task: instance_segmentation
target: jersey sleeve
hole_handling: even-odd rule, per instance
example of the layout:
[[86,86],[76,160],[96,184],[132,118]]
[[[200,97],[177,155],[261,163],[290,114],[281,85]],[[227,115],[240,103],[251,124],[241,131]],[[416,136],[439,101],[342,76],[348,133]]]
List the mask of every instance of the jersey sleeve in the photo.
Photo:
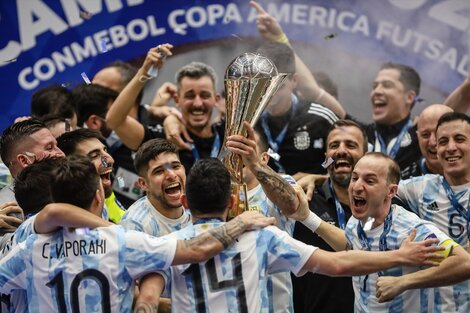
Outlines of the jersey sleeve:
[[423,176],[419,176],[421,177],[416,177],[405,180],[400,181],[396,197],[408,208],[413,212],[419,216],[419,201],[421,197],[420,192],[424,187],[424,180]]
[[132,231],[126,231],[125,236],[125,243],[126,247],[125,258],[125,265],[132,278],[135,279],[140,278],[141,276],[150,272],[155,272],[168,269],[172,263],[176,252],[177,240],[169,236],[155,237],[140,232]]
[[268,247],[268,271],[270,274],[283,271],[290,271],[296,275],[298,275],[305,264],[313,253],[317,248],[303,243],[290,237],[286,232],[280,230],[275,227],[269,227],[260,232],[260,237],[269,236]]
[[0,260],[0,293],[10,294],[14,290],[23,290],[27,288],[28,283],[28,279],[26,271],[31,257],[29,252],[32,248],[31,243],[35,239],[30,236],[30,240],[22,242],[14,247],[4,258]]
[[131,218],[130,219],[126,213],[121,220],[119,224],[125,229],[128,230],[136,231],[140,232],[144,232],[144,229],[142,225]]

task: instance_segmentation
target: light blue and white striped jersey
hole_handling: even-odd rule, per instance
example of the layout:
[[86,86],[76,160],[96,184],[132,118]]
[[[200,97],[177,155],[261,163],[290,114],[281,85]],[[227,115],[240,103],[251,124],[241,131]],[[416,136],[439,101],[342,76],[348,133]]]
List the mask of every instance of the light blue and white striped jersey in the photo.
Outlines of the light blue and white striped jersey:
[[[292,283],[290,272],[281,272],[267,276],[267,287],[268,297],[271,302],[270,312],[283,313],[294,312],[293,306]],[[249,210],[255,210],[266,216],[276,217],[276,226],[280,229],[288,233],[292,237],[294,229],[295,220],[287,218],[275,204],[268,199],[260,184],[252,190],[248,190],[248,198]],[[288,176],[289,182],[293,181],[295,183],[294,179]]]
[[[407,205],[415,213],[423,219],[433,222],[442,231],[464,248],[468,248],[469,244],[467,233],[466,218],[460,215],[458,211],[453,207],[448,198],[443,183],[443,176],[439,175],[428,174],[423,176],[415,177],[406,180],[400,181],[398,189],[397,197]],[[468,205],[470,196],[470,183],[458,186],[451,186],[460,204],[466,209]]]
[[[443,184],[443,176],[439,175],[428,174],[423,176],[415,177],[400,182],[398,189],[397,197],[422,219],[433,222],[439,229],[468,251],[469,247],[466,218],[460,215],[450,202]],[[435,312],[470,312],[470,281],[468,280],[451,286],[436,288],[434,290]],[[469,204],[470,190],[470,183],[464,185],[450,186],[459,202],[466,210]]]
[[[355,312],[392,313],[397,313],[408,312],[412,313],[423,312],[437,312],[432,310],[432,289],[417,289],[409,290],[396,297],[391,301],[384,303],[378,303],[376,296],[376,282],[379,274],[386,276],[399,276],[419,270],[419,268],[413,267],[397,267],[382,272],[353,277],[353,287],[355,294]],[[442,242],[449,238],[433,224],[427,221],[420,219],[416,214],[412,213],[397,205],[393,205],[391,228],[386,237],[386,245],[388,250],[398,250],[402,243],[409,235],[412,230],[416,227],[417,232],[415,240],[420,241],[435,236]],[[358,235],[357,228],[359,222],[356,218],[351,217],[347,224],[345,229],[347,240],[352,246],[354,250],[367,250],[361,243]],[[371,247],[371,251],[380,251],[379,246],[379,241],[384,229],[384,224],[370,230],[364,230]]]
[[135,231],[126,231],[120,226],[111,226],[91,230],[85,233],[75,231],[61,230],[49,235],[32,235],[25,241],[16,246],[7,256],[0,261],[0,291],[7,293],[18,289],[27,291],[29,312],[131,312],[134,288],[134,280],[150,272],[167,269],[171,265],[176,249],[176,239],[167,237],[157,238]]
[[191,221],[191,216],[188,210],[184,210],[182,216],[177,219],[171,219],[166,217],[159,212],[157,210],[148,200],[147,195],[130,206],[122,218],[120,223],[125,229],[138,231],[146,233],[156,237],[168,234],[181,229],[188,225]]
[[[235,243],[218,255],[202,263],[171,267],[171,271],[166,271],[164,275],[167,281],[167,287],[171,289],[172,312],[184,313],[195,312],[200,313],[217,312],[248,313],[271,312],[267,291],[267,275],[282,271],[291,271],[295,274],[299,274],[304,265],[316,248],[295,240],[286,233],[273,226],[269,226],[261,230],[248,232],[241,235]],[[214,227],[221,226],[222,222],[212,220],[202,224],[191,225],[170,235],[182,239],[190,239],[198,234]]]

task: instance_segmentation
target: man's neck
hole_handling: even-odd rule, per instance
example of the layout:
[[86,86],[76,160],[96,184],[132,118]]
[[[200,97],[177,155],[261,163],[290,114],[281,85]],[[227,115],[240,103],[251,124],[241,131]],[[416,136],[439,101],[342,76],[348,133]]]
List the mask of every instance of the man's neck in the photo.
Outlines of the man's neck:
[[348,188],[346,187],[342,187],[334,183],[333,184],[333,188],[337,199],[338,199],[340,203],[347,204],[349,207],[350,205],[349,195]]
[[444,176],[450,186],[458,186],[466,184],[470,182],[470,174],[459,176],[454,176],[444,173]]
[[209,122],[206,126],[199,128],[192,127],[188,125],[187,127],[190,132],[198,137],[203,138],[209,138],[213,136],[214,135],[213,133],[212,126]]
[[387,201],[384,205],[382,209],[377,215],[378,216],[374,217],[374,221],[372,225],[372,229],[373,229],[380,226],[380,225],[384,224],[386,218],[390,211],[391,201]]
[[156,201],[152,198],[148,197],[149,202],[150,202],[155,209],[161,214],[167,218],[172,219],[176,219],[180,218],[183,214],[184,210],[183,205],[178,208],[166,208],[161,205],[162,204],[157,201]]
[[196,223],[198,220],[203,219],[219,219],[223,221],[226,221],[227,216],[226,212],[225,214],[216,214],[212,213],[202,214],[195,215],[194,212],[191,212],[192,220],[193,223]]

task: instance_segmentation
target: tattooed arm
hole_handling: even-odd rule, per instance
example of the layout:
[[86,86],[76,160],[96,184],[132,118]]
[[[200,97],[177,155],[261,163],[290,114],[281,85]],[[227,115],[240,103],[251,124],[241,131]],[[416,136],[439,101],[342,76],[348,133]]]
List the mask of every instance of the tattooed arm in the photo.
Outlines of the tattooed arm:
[[191,263],[198,263],[206,260],[219,253],[232,244],[238,236],[247,231],[264,227],[274,224],[275,219],[271,217],[266,217],[257,212],[253,212],[247,211],[228,222],[222,226],[212,229],[197,236],[189,240],[178,240],[175,256],[173,260],[172,265]]
[[247,131],[247,137],[236,135],[229,136],[226,144],[230,151],[241,156],[244,164],[253,174],[256,179],[247,179],[248,190],[256,187],[259,182],[267,196],[274,204],[278,206],[285,215],[294,214],[299,206],[299,201],[296,195],[294,188],[284,179],[267,165],[269,158],[266,152],[260,154],[258,151],[261,147],[259,140],[257,142],[253,128],[245,121],[244,126]]

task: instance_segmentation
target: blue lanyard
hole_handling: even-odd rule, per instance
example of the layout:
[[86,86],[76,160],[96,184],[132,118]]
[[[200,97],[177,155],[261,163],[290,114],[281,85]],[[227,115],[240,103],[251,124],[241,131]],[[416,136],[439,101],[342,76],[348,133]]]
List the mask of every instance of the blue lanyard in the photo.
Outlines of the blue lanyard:
[[470,200],[469,202],[466,209],[458,202],[457,197],[456,197],[454,192],[445,178],[443,178],[442,184],[446,192],[448,198],[454,209],[456,209],[460,215],[466,219],[467,223],[467,236],[470,240],[470,235],[469,231],[470,227]]
[[[221,144],[220,136],[218,132],[214,129],[215,136],[214,139],[210,155],[210,157],[215,158],[218,156]],[[195,161],[199,160],[201,158],[200,155],[200,154],[195,144],[190,144],[191,146],[191,152]]]
[[425,164],[425,159],[423,158],[421,158],[420,162],[420,166],[422,174],[423,175],[424,175],[428,174],[428,172],[427,168]]
[[[386,238],[391,229],[392,223],[393,207],[390,207],[390,210],[384,222],[384,228],[379,240],[379,250],[382,251],[386,251],[387,249],[387,245]],[[368,249],[366,250],[371,251],[371,246],[366,234],[365,233],[362,226],[360,220],[357,227],[357,233],[360,241],[363,248]]]
[[337,198],[333,188],[331,180],[330,179],[329,186],[330,192],[335,202],[336,209],[338,220],[339,227],[342,229],[345,229],[346,224],[345,219],[345,212]]
[[192,223],[194,224],[193,225],[201,224],[212,223],[217,223],[224,222],[222,218],[201,218]]
[[393,159],[395,158],[400,148],[401,143],[405,135],[408,131],[413,125],[412,119],[408,119],[408,121],[404,127],[401,130],[399,134],[396,138],[396,140],[389,153],[387,150],[387,146],[384,141],[382,137],[382,136],[379,135],[377,131],[375,131],[375,135],[377,139],[378,139],[380,144],[381,152],[388,155]]
[[[379,251],[387,251],[387,246],[386,237],[391,230],[392,220],[392,214],[393,207],[391,206],[388,214],[384,222],[384,229],[380,237],[379,242]],[[369,251],[371,251],[371,247],[368,239],[359,220],[357,228],[357,233],[360,241],[363,248],[365,248]],[[365,275],[363,282],[362,292],[365,292],[366,290],[367,282],[369,275]],[[382,272],[378,272],[378,276],[382,276]]]
[[[274,152],[278,153],[280,146],[284,139],[290,122],[293,118],[297,110],[298,106],[298,99],[293,93],[291,99],[292,103],[292,108],[291,115],[288,122],[284,126],[278,135],[274,140],[271,133],[269,128],[267,119],[269,115],[265,111],[261,116],[261,125],[270,147]],[[278,169],[278,172],[285,172],[284,168],[278,160],[273,159],[274,162]]]

